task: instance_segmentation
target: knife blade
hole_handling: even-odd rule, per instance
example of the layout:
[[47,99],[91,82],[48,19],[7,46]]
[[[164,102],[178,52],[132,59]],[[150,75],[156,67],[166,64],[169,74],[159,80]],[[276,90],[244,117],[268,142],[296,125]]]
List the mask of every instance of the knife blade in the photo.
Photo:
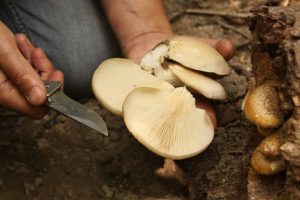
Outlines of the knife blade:
[[64,93],[60,88],[61,87],[61,83],[60,82],[52,81],[44,81],[45,86],[47,90],[47,97],[46,105],[52,109],[88,127],[101,133],[106,136],[108,136],[108,132],[107,127],[103,119],[94,111],[75,101],[66,95]]

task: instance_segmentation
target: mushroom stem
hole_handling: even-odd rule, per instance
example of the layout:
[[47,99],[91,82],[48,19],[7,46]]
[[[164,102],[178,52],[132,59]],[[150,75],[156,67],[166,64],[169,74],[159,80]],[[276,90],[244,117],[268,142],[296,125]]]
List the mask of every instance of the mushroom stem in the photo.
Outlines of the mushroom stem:
[[178,181],[181,184],[185,186],[187,185],[188,181],[187,175],[184,172],[175,162],[174,160],[169,159],[165,159],[164,161],[164,165],[163,167],[156,170],[155,173],[157,175],[163,178],[170,179],[174,179]]

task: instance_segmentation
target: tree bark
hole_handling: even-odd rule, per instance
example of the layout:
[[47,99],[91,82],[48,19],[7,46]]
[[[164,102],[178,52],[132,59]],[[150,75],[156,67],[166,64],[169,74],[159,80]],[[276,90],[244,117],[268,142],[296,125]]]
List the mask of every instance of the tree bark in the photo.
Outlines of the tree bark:
[[[252,47],[252,77],[249,83],[249,90],[253,90],[263,84],[270,84],[275,88],[278,93],[279,104],[284,117],[284,123],[280,126],[279,130],[281,138],[281,151],[282,155],[287,162],[288,167],[285,175],[286,177],[283,191],[289,194],[289,197],[285,196],[285,199],[300,199],[300,6],[295,5],[288,7],[263,7],[257,8],[252,11],[253,15],[249,19],[249,27],[252,33],[253,38]],[[273,191],[275,193],[281,191]]]

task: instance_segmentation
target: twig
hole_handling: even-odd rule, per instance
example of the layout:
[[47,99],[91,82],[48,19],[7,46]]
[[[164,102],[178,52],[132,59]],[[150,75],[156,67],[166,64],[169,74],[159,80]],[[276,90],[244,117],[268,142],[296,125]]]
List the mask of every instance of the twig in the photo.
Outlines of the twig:
[[220,20],[217,20],[217,23],[221,26],[225,28],[233,31],[239,34],[245,38],[249,40],[251,39],[250,35],[246,33],[243,32],[237,28],[224,22]]
[[243,48],[251,44],[251,42],[249,39],[248,41],[241,43],[237,44],[236,46],[236,50],[242,49]]
[[91,156],[92,162],[92,163],[94,170],[94,176],[92,176],[92,178],[94,182],[96,189],[99,195],[100,193],[101,195],[101,189],[100,191],[99,185],[97,179],[97,168],[96,163],[93,156],[92,158]]
[[0,142],[0,146],[9,146],[13,144],[11,142],[1,141]]
[[251,15],[249,14],[251,13],[235,13],[223,11],[210,10],[202,9],[188,9],[184,11],[186,12],[185,13],[190,14],[194,14],[209,15],[222,16],[231,17],[242,18],[246,18]]
[[11,111],[2,111],[4,112],[0,112],[0,116],[7,117],[17,117],[21,116],[19,113]]

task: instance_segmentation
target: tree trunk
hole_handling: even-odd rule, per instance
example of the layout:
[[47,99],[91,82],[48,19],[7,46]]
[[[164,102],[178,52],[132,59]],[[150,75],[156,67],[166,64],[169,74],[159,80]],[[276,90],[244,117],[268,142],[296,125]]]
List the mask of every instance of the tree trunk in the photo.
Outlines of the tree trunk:
[[[300,6],[294,6],[288,7],[260,7],[252,11],[253,15],[249,19],[249,26],[253,36],[252,51],[252,72],[253,76],[250,80],[249,85],[249,90],[252,90],[263,84],[271,84],[277,90],[279,105],[284,117],[284,123],[280,126],[279,130],[281,138],[281,151],[282,155],[287,162],[287,170],[285,174],[285,182],[283,190],[285,194],[284,199],[300,199]],[[276,197],[275,193],[279,193],[282,191],[273,191]],[[265,177],[266,180],[271,177]],[[285,196],[289,193],[289,197]]]

